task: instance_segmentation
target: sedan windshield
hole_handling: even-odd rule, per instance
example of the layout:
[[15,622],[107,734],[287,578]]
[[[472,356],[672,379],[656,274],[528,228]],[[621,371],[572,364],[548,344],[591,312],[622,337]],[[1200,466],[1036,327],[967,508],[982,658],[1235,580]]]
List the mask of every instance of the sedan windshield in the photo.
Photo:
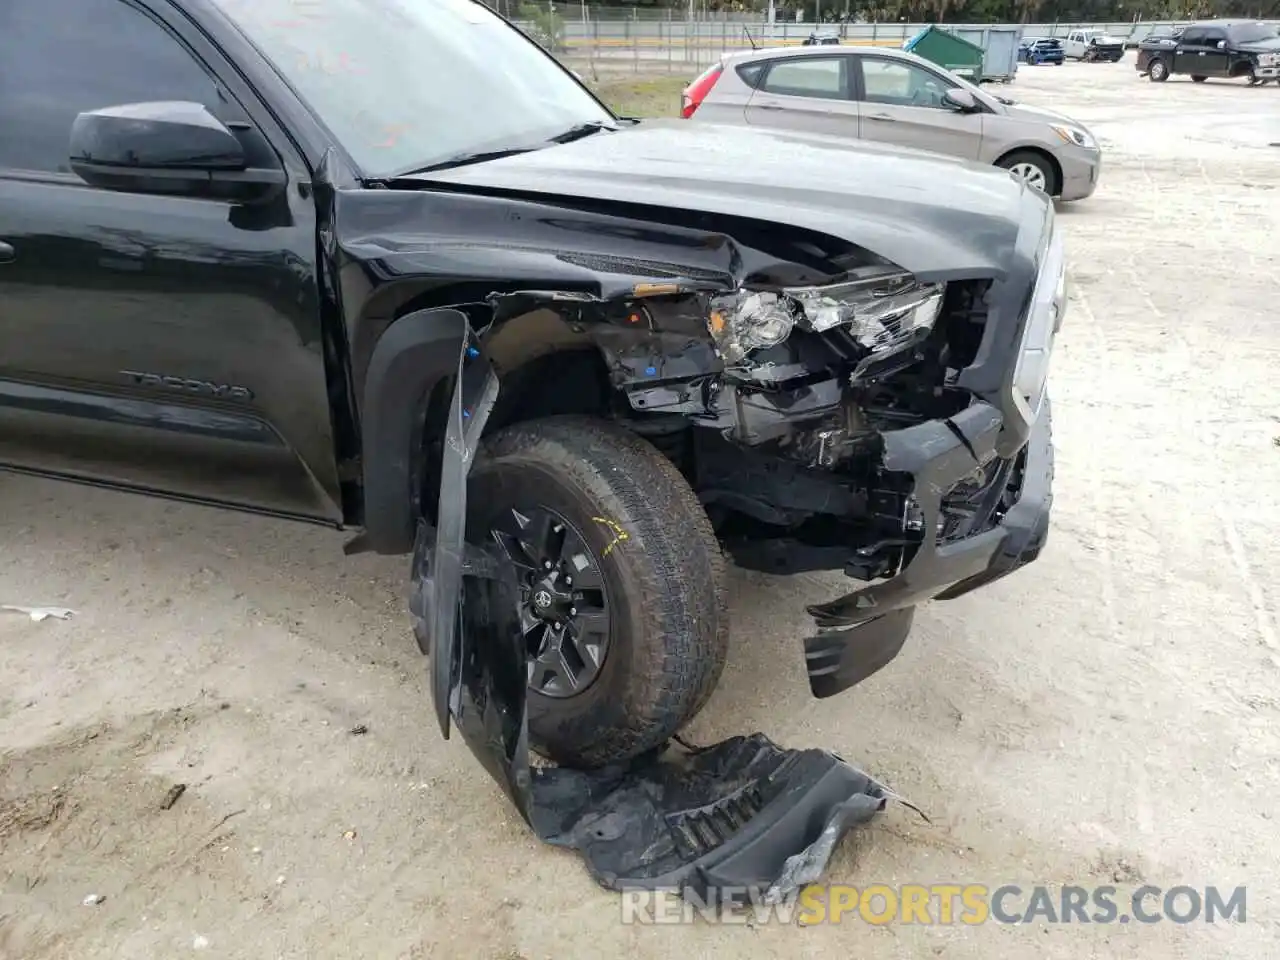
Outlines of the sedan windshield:
[[484,154],[534,148],[569,132],[614,124],[615,118],[543,50],[481,4],[472,0],[214,0],[345,148],[366,177],[377,178]]
[[1277,38],[1277,29],[1266,23],[1259,23],[1235,25],[1229,28],[1228,34],[1235,43],[1250,43],[1273,39]]

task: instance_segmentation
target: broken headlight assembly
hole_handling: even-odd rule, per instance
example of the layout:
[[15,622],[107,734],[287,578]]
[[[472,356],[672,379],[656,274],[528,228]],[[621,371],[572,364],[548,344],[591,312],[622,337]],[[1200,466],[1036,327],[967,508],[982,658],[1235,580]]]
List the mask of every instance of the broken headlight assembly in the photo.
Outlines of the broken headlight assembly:
[[783,294],[766,291],[742,291],[712,299],[708,316],[707,325],[718,352],[726,363],[737,363],[751,351],[777,345],[789,336],[795,324],[795,316],[790,303]]
[[898,271],[821,286],[786,288],[776,292],[743,290],[711,300],[707,326],[725,363],[736,363],[752,351],[776,345],[787,338],[795,326],[816,334],[842,327],[872,355],[890,353],[910,345],[929,332],[941,311],[944,284],[920,284],[910,274]]

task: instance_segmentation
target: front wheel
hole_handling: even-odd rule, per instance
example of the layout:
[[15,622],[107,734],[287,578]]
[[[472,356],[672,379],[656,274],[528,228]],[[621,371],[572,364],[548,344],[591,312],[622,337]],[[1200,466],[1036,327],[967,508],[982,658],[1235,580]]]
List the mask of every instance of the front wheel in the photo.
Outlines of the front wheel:
[[1162,60],[1156,59],[1149,64],[1148,71],[1149,79],[1153,82],[1163,82],[1167,80],[1169,75],[1169,69],[1166,63]]
[[996,165],[1005,168],[1029,186],[1051,196],[1058,192],[1057,176],[1052,164],[1044,155],[1030,151],[1016,151],[998,160]]
[[649,444],[619,426],[583,417],[556,417],[514,425],[488,440],[470,475],[468,530],[489,532],[515,566],[522,584],[519,618],[527,649],[530,745],[554,761],[582,768],[629,760],[665,742],[701,710],[719,680],[728,652],[727,568],[711,525],[693,490],[669,459]]

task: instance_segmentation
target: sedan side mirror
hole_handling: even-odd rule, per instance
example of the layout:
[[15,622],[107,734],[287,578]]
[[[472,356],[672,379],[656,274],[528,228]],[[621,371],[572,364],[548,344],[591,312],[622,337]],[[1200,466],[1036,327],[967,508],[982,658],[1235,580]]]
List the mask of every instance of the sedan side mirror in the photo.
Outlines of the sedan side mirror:
[[966,113],[976,111],[978,107],[977,101],[969,90],[962,88],[951,88],[944,92],[942,99],[943,104],[957,111]]
[[70,166],[88,184],[106,189],[153,194],[173,194],[252,202],[270,198],[287,180],[280,169],[249,169],[245,151],[239,139],[202,104],[184,101],[157,101],[113,106],[78,114],[72,125],[70,143]]

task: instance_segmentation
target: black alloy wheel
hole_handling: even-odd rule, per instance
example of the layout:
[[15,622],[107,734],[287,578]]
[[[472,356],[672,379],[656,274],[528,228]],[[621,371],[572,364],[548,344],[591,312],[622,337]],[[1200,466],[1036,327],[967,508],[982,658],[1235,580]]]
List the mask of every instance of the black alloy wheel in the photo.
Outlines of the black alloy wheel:
[[611,628],[608,590],[597,561],[582,535],[568,520],[546,506],[507,509],[496,519],[493,533],[516,568],[521,581],[520,623],[527,647],[529,688],[549,698],[573,697],[588,688],[599,674],[609,651]]

